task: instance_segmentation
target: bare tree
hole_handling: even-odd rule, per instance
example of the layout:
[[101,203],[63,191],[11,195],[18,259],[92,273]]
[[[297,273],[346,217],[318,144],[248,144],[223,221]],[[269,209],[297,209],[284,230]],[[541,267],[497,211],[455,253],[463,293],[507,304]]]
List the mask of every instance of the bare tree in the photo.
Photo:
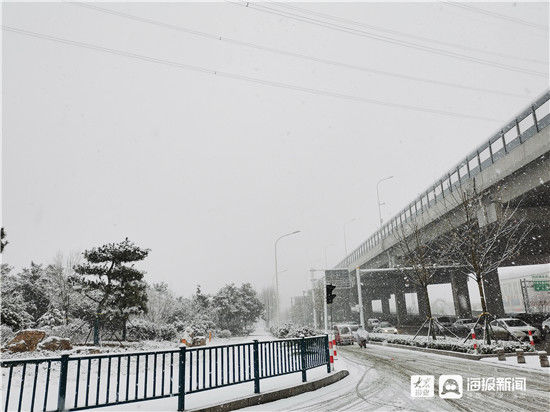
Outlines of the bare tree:
[[263,317],[269,327],[272,326],[273,321],[276,319],[276,295],[275,290],[272,286],[265,288],[259,293],[259,298],[264,306],[264,312]]
[[400,252],[400,257],[407,268],[408,269],[403,271],[405,281],[412,283],[416,286],[416,290],[422,293],[423,297],[419,302],[419,306],[422,305],[426,315],[426,319],[422,326],[427,322],[428,324],[428,333],[435,341],[436,337],[435,325],[432,315],[432,311],[431,304],[428,292],[428,286],[432,281],[433,277],[442,258],[442,249],[435,248],[431,242],[427,231],[420,228],[420,223],[416,218],[403,223],[398,229],[397,234],[398,240],[397,247]]
[[487,202],[487,197],[477,192],[474,184],[473,189],[459,189],[454,191],[448,209],[451,212],[446,215],[447,229],[440,242],[452,251],[449,255],[460,271],[465,275],[475,280],[477,284],[481,302],[482,313],[478,321],[484,325],[484,341],[490,345],[492,332],[488,323],[493,316],[489,313],[484,285],[488,282],[488,276],[507,262],[512,261],[518,254],[522,245],[532,228],[518,212],[519,206],[509,203]]
[[65,324],[68,324],[70,311],[72,302],[71,297],[74,293],[73,287],[69,280],[74,273],[74,267],[80,263],[81,257],[79,252],[70,252],[65,257],[60,250],[56,255],[52,264],[48,268],[48,273],[52,276],[56,292],[55,296],[52,296],[52,300],[56,302],[56,306],[61,309],[61,311],[64,317]]
[[550,312],[550,293],[546,292],[544,293],[538,293],[533,297],[529,299],[529,309],[533,309],[534,312],[541,312],[546,313]]

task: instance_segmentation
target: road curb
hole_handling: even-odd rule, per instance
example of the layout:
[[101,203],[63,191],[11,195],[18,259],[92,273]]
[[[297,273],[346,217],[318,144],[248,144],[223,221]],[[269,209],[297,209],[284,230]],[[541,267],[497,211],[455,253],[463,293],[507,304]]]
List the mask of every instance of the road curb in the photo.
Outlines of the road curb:
[[[409,350],[426,352],[436,354],[447,356],[460,358],[474,360],[479,360],[484,358],[497,357],[497,354],[473,354],[443,350],[439,349],[427,348],[405,345],[390,343],[380,342],[376,342],[368,341],[367,344],[382,346],[386,346],[403,349]],[[538,355],[537,352],[527,352],[523,355],[528,356]]]
[[221,412],[230,411],[262,404],[288,398],[324,387],[336,382],[348,376],[350,372],[343,370],[321,379],[292,387],[259,394],[219,404],[188,410],[188,412]]

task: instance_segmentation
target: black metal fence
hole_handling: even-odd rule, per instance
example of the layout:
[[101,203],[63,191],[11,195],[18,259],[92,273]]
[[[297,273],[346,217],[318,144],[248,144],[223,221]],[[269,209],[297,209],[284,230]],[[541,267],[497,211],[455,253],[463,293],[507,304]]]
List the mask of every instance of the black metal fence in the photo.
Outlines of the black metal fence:
[[5,411],[64,410],[77,410],[178,396],[178,410],[185,410],[185,394],[193,393],[248,382],[254,382],[254,393],[260,393],[260,380],[297,372],[302,372],[302,381],[306,382],[306,370],[324,365],[330,373],[327,335],[317,337],[243,343],[209,347],[185,348],[174,350],[77,356],[63,355],[59,357],[5,360],[1,362]]

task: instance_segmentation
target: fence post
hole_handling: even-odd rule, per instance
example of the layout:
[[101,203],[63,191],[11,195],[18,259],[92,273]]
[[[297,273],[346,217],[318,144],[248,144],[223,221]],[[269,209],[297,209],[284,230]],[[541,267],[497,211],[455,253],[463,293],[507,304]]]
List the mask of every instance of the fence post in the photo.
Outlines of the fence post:
[[178,396],[178,411],[184,411],[185,407],[185,376],[186,354],[186,347],[182,345],[179,351],[179,372],[178,379],[179,383]]
[[325,352],[327,368],[327,373],[330,373],[331,371],[330,357],[329,348],[329,340],[328,335],[325,335],[324,341],[325,345]]
[[254,340],[253,343],[253,352],[254,366],[253,364],[254,372],[254,393],[260,393],[260,383],[259,362],[259,347],[258,340]]
[[61,363],[59,383],[58,394],[58,398],[57,411],[65,411],[66,390],[67,386],[68,367],[69,357],[68,353],[61,356]]
[[302,336],[300,344],[301,348],[301,360],[302,378],[302,382],[306,382],[307,381],[306,376],[306,351],[305,338],[303,337]]

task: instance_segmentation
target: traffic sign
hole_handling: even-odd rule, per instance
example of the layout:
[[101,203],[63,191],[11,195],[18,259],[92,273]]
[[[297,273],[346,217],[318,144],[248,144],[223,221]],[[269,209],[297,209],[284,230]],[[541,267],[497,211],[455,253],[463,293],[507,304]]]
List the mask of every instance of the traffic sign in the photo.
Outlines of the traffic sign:
[[339,270],[325,270],[325,280],[326,284],[330,284],[334,285],[337,289],[351,288],[351,280],[349,271],[347,270],[337,269]]

